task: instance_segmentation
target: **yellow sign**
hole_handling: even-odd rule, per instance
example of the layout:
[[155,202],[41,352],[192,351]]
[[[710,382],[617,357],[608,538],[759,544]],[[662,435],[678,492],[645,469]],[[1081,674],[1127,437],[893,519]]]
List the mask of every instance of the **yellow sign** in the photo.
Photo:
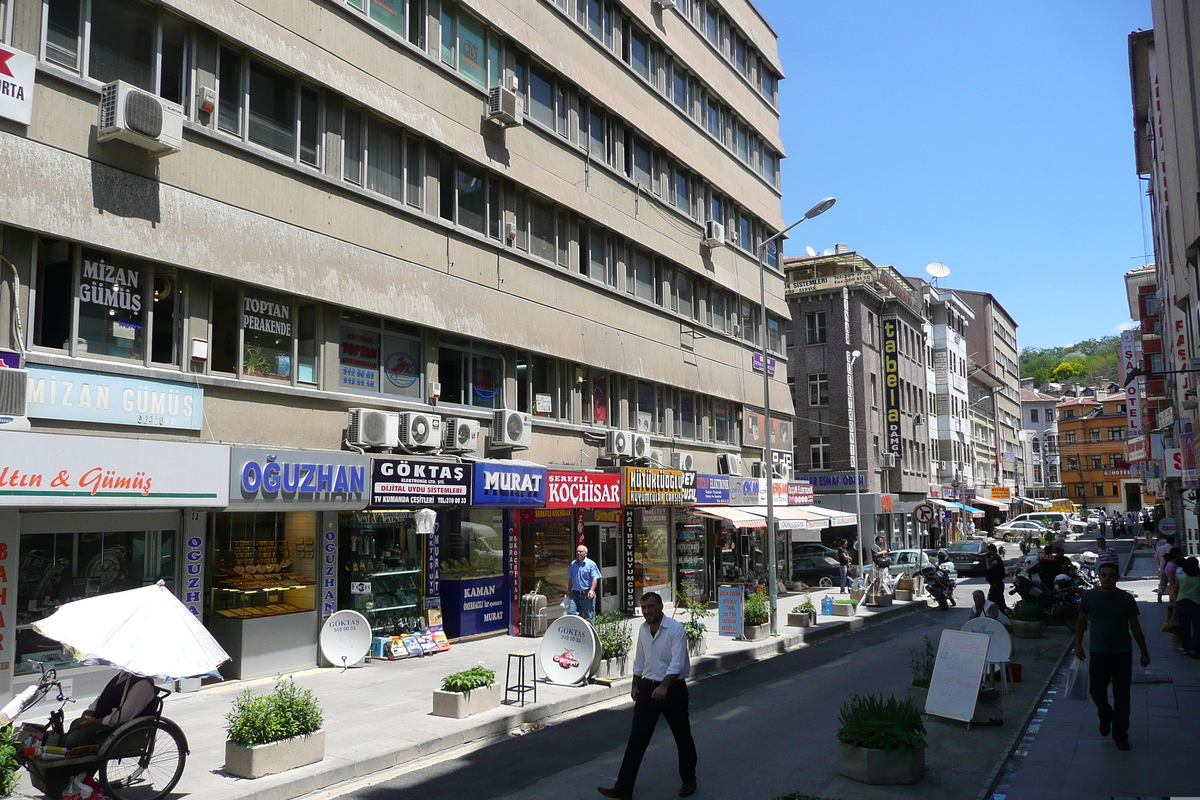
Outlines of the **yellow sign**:
[[[648,468],[624,468],[623,473],[623,506],[658,506],[681,505],[687,502],[694,501],[694,473],[689,473],[693,478],[689,487],[687,477],[683,471]],[[690,500],[686,494],[687,487],[692,490]]]
[[1046,510],[1069,513],[1074,512],[1075,508],[1073,502],[1067,499],[1055,499],[1050,501],[1050,506]]
[[1008,487],[992,487],[990,490],[990,496],[992,500],[1003,501],[1007,501],[1011,499],[1011,489]]

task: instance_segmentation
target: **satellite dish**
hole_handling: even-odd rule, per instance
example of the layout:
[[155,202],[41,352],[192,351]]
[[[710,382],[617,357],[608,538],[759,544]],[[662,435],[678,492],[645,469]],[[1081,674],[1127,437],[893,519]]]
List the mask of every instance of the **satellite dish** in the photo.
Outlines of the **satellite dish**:
[[822,255],[827,256],[834,255],[836,251],[834,248],[828,248],[823,251]]
[[806,249],[807,255],[810,257],[816,256],[818,254],[812,246],[807,246]]
[[601,643],[593,627],[582,616],[564,615],[549,625],[541,643],[539,661],[548,681],[560,685],[576,685],[584,683],[598,672],[602,653]]
[[948,277],[951,271],[949,267],[942,262],[933,262],[926,265],[926,272],[934,278],[943,278]]
[[370,623],[361,613],[351,610],[342,610],[331,615],[322,627],[319,636],[319,646],[322,654],[329,663],[345,668],[352,666],[362,660],[370,650],[372,637]]

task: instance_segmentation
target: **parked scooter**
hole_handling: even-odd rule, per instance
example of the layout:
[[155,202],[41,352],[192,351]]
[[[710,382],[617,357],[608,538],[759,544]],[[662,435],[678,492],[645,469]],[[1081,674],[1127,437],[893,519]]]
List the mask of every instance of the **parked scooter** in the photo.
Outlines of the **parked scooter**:
[[937,603],[940,609],[945,610],[952,604],[957,605],[953,595],[956,583],[950,576],[949,572],[940,565],[936,566],[930,564],[919,570],[917,574],[922,577],[926,591],[930,594]]

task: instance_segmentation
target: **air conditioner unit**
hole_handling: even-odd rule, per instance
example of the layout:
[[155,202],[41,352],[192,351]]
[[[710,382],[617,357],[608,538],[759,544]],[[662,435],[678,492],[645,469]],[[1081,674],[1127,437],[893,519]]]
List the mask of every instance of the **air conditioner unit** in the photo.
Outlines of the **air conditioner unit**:
[[27,416],[27,404],[28,374],[27,370],[1,368],[0,373],[0,430],[29,430],[31,426]]
[[884,453],[881,457],[882,466],[886,468],[893,468],[897,466],[897,456],[893,453]]
[[476,452],[480,428],[480,423],[474,419],[456,418],[445,418],[444,423],[444,429],[442,449],[447,452],[471,453]]
[[116,81],[103,86],[99,110],[97,142],[102,143],[114,140],[125,141],[148,151],[152,156],[159,157],[177,152],[181,149],[184,114],[182,107],[122,81]]
[[654,5],[659,8],[666,9],[675,7],[675,0],[654,0]]
[[658,467],[665,466],[667,463],[666,452],[660,449],[651,449],[649,452],[649,461],[651,466]]
[[691,471],[695,471],[695,464],[694,455],[690,453],[679,453],[677,452],[672,454],[671,463],[673,467],[680,470]]
[[740,456],[732,454],[720,454],[718,457],[718,474],[741,477],[744,473],[743,463]]
[[773,478],[781,480],[792,480],[792,469],[791,465],[780,462],[774,463],[773,474],[774,472]]
[[364,408],[353,408],[348,411],[347,441],[352,446],[366,448],[387,448],[396,447],[398,440],[399,415],[395,412]]
[[439,448],[442,444],[442,419],[439,415],[435,415],[416,412],[399,413],[398,441],[400,445],[411,448]]
[[760,461],[751,462],[751,477],[760,478],[766,477],[766,466],[764,462]]
[[707,247],[713,248],[725,245],[725,233],[724,226],[719,222],[715,220],[707,220],[705,223],[705,229],[702,244]]
[[639,460],[648,459],[650,455],[650,441],[648,435],[637,433],[630,433],[632,457]]
[[488,112],[485,118],[507,128],[520,125],[524,122],[520,99],[515,91],[502,86],[496,86],[489,89]]
[[604,455],[610,457],[633,457],[633,438],[634,434],[630,432],[617,430],[607,432],[604,450]]
[[529,449],[532,442],[532,418],[531,414],[506,409],[495,412],[491,428],[491,446],[498,447]]

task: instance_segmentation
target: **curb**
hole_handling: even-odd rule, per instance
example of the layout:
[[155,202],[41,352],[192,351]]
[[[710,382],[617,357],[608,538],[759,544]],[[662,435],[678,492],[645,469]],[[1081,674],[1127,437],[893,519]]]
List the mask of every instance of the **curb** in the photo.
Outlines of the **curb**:
[[[239,800],[289,800],[423,758],[436,752],[505,733],[522,724],[550,718],[626,695],[625,679],[619,679],[611,686],[592,684],[586,693],[549,703],[541,703],[524,708],[500,707],[512,712],[498,718],[480,721],[466,728],[408,746],[373,753],[360,751],[361,756],[353,760],[329,755],[318,764],[244,783],[253,784],[245,794],[236,791],[240,784],[234,783],[231,793]],[[854,617],[825,624],[807,634],[783,634],[764,641],[755,647],[726,653],[700,656],[693,661],[691,679],[696,680],[726,672],[830,638],[863,630],[929,609],[924,601],[914,601],[878,610],[869,617]]]

